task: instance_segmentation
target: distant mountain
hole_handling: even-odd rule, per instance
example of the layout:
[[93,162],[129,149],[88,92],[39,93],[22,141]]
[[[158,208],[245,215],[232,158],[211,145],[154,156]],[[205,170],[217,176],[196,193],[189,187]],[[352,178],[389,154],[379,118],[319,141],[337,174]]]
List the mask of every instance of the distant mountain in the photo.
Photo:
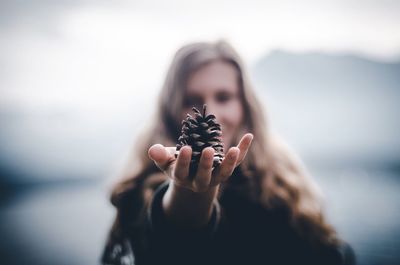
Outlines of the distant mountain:
[[254,67],[256,78],[265,82],[277,82],[273,84],[280,85],[308,85],[304,87],[298,92],[304,92],[304,89],[309,90],[314,93],[316,88],[320,88],[323,91],[332,91],[340,86],[342,89],[347,88],[361,93],[372,92],[374,91],[379,93],[386,92],[392,92],[399,93],[400,89],[399,83],[400,79],[400,62],[394,63],[386,63],[378,62],[352,55],[331,55],[320,53],[294,54],[281,51],[275,51],[259,60]]
[[374,61],[352,55],[331,55],[319,53],[294,54],[281,51],[275,51],[261,58],[252,69],[253,78],[270,114],[272,122],[280,133],[284,135],[297,150],[311,159],[319,160],[352,161],[373,161],[377,163],[396,163],[400,158],[400,139],[398,135],[400,128],[400,62],[394,63],[386,63]]

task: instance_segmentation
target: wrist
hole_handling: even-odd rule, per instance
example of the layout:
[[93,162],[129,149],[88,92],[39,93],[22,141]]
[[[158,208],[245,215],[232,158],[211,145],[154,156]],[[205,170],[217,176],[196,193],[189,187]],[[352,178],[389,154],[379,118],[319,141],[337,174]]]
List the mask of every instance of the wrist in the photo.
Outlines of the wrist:
[[219,186],[212,187],[205,192],[195,192],[178,184],[171,180],[168,188],[163,198],[162,203],[166,217],[171,221],[179,225],[197,227],[206,225],[210,219],[212,213],[214,200],[216,199],[218,192]]

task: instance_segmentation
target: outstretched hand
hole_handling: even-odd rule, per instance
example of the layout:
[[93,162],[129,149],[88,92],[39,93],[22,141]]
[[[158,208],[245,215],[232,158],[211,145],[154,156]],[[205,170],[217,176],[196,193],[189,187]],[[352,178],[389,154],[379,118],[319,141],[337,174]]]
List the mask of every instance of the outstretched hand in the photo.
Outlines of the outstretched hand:
[[214,149],[210,147],[205,148],[202,152],[197,171],[193,177],[189,177],[189,167],[192,154],[192,150],[190,146],[184,146],[180,149],[177,159],[175,157],[176,147],[165,147],[160,144],[156,144],[150,147],[148,151],[148,155],[163,172],[168,175],[171,180],[177,185],[196,192],[206,192],[212,187],[214,187],[228,180],[234,170],[244,159],[252,141],[253,135],[249,133],[243,136],[237,146],[229,148],[224,158],[219,166],[213,170],[213,165]]

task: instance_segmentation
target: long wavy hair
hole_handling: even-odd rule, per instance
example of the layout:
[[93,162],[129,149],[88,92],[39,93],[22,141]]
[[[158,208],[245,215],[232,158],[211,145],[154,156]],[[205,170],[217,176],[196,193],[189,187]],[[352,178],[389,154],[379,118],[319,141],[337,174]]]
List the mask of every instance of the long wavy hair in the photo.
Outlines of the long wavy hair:
[[[255,183],[256,190],[254,198],[266,208],[272,208],[278,205],[286,207],[289,213],[291,224],[297,232],[313,244],[320,245],[337,245],[339,241],[335,231],[326,221],[323,212],[320,193],[317,187],[294,152],[276,135],[271,131],[262,106],[255,94],[241,59],[234,49],[225,41],[219,41],[212,43],[201,42],[186,45],[177,51],[165,79],[158,101],[157,109],[151,123],[140,135],[133,149],[132,156],[122,178],[114,186],[111,196],[111,201],[118,211],[117,219],[113,227],[114,232],[119,231],[118,226],[123,225],[123,219],[128,216],[141,215],[151,199],[154,188],[167,178],[159,171],[147,155],[149,147],[156,143],[160,143],[167,146],[174,146],[179,136],[187,80],[194,71],[212,62],[221,61],[231,64],[237,71],[241,97],[245,118],[241,128],[234,137],[235,144],[245,132],[251,132],[254,136],[253,142],[245,159],[241,164],[239,170]],[[137,204],[128,206],[124,195],[134,189],[141,191],[134,196],[135,202],[130,198],[130,204]]]

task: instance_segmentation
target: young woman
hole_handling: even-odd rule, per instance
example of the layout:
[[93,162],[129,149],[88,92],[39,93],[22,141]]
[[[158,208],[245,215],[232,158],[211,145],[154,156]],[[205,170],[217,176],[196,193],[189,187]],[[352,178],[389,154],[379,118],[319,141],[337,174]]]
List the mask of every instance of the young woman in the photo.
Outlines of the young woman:
[[[113,189],[111,200],[118,212],[102,257],[103,264],[135,264],[139,265],[156,264],[354,264],[354,255],[350,247],[339,239],[334,229],[326,222],[317,189],[298,159],[279,137],[271,132],[259,101],[252,88],[242,62],[238,55],[228,43],[221,41],[214,43],[196,43],[185,46],[178,50],[168,72],[159,98],[157,111],[153,122],[143,134],[135,147],[133,161],[124,177]],[[213,113],[221,125],[225,156],[220,166],[213,170],[212,165],[214,150],[209,147],[202,151],[198,169],[194,176],[189,177],[189,166],[192,150],[188,145],[180,149],[179,154],[175,159],[175,147],[181,131],[181,122],[194,106],[200,110],[203,104],[207,104],[207,113]]]

